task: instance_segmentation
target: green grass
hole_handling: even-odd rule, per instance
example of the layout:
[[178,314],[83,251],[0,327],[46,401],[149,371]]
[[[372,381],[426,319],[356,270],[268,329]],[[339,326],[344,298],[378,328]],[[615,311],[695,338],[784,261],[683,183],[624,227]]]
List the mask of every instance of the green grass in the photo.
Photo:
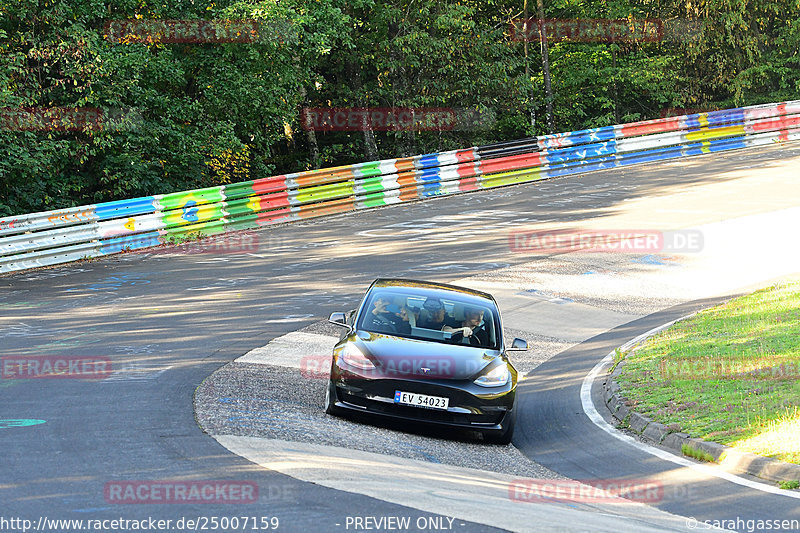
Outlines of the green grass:
[[629,354],[618,380],[624,396],[632,402],[635,410],[663,424],[676,426],[689,435],[800,465],[800,412],[800,281],[793,281],[765,289],[702,312],[663,331]]
[[616,348],[615,353],[613,359],[613,364],[609,371],[610,372],[614,372],[616,368],[625,358],[626,354],[622,352],[621,348]]
[[684,443],[681,448],[682,453],[685,455],[701,461],[708,462],[714,462],[714,458],[709,454],[701,450],[692,447]]
[[791,490],[800,488],[800,481],[795,480],[792,480],[788,481],[781,481],[778,486],[782,489],[787,490]]

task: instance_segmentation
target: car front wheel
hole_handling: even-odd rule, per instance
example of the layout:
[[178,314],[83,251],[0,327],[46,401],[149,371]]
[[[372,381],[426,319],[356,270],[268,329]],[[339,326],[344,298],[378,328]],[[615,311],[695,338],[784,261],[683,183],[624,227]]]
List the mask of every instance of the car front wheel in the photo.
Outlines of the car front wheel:
[[512,409],[510,416],[508,418],[506,426],[500,433],[488,433],[484,434],[484,441],[495,444],[507,445],[511,443],[514,431],[516,420],[516,409]]
[[330,415],[338,415],[338,410],[335,405],[335,400],[336,396],[335,389],[335,385],[333,381],[329,380],[326,390],[324,405],[325,407],[325,412]]

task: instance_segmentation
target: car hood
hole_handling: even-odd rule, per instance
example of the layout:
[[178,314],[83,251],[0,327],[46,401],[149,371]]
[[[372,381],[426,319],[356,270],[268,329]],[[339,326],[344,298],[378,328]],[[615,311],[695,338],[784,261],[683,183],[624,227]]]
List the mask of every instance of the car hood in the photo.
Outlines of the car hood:
[[382,377],[430,379],[463,380],[477,377],[487,366],[500,356],[500,351],[462,345],[450,345],[442,343],[404,338],[387,335],[361,332],[350,336],[348,340],[355,343],[367,357],[371,360]]

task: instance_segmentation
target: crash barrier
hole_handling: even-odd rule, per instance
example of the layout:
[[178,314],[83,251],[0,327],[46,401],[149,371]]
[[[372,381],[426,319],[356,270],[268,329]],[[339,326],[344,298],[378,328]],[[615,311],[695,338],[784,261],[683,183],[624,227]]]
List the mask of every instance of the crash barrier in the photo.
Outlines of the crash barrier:
[[210,235],[374,207],[628,165],[757,146],[800,139],[800,100],[652,120],[531,138],[479,147],[289,174],[215,187],[8,217],[0,219],[0,273],[73,261],[159,245],[201,235]]

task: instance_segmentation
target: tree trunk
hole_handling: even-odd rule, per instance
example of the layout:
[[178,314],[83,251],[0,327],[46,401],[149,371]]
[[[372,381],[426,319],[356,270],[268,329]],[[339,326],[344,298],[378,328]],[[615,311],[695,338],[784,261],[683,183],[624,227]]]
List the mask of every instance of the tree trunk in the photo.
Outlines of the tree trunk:
[[525,76],[526,84],[528,84],[527,97],[528,104],[530,115],[531,134],[536,135],[535,130],[536,122],[535,105],[533,91],[531,84],[529,61],[529,28],[530,24],[529,19],[528,0],[524,0],[523,31],[523,40],[525,64]]
[[543,67],[543,71],[545,86],[547,122],[548,133],[552,134],[555,129],[553,110],[553,96],[551,84],[549,56],[549,51],[546,34],[546,27],[544,19],[544,11],[543,0],[537,0],[538,19]]
[[[362,128],[364,143],[364,154],[367,161],[374,161],[378,160],[378,151],[374,134],[371,123],[365,118]],[[346,65],[346,70],[352,82],[354,91],[359,107],[366,107],[361,80],[360,71],[360,66],[356,64],[352,61],[348,61]]]
[[[318,144],[315,131],[312,126],[307,128],[305,128],[306,139],[309,146],[309,154],[312,166],[315,170],[321,168],[321,162]],[[303,103],[304,107],[308,107],[310,103],[307,98],[307,92],[305,88],[301,88],[301,100]],[[300,121],[306,120],[304,116]]]
[[321,168],[321,160],[317,141],[315,131],[310,128],[306,130],[306,135],[307,141],[309,145],[309,153],[311,161],[312,167],[315,170]]
[[612,45],[612,68],[614,80],[612,83],[612,96],[614,108],[614,114],[615,120],[614,124],[620,124],[621,122],[619,107],[618,89],[616,81],[617,75],[617,69],[616,50],[614,45]]

